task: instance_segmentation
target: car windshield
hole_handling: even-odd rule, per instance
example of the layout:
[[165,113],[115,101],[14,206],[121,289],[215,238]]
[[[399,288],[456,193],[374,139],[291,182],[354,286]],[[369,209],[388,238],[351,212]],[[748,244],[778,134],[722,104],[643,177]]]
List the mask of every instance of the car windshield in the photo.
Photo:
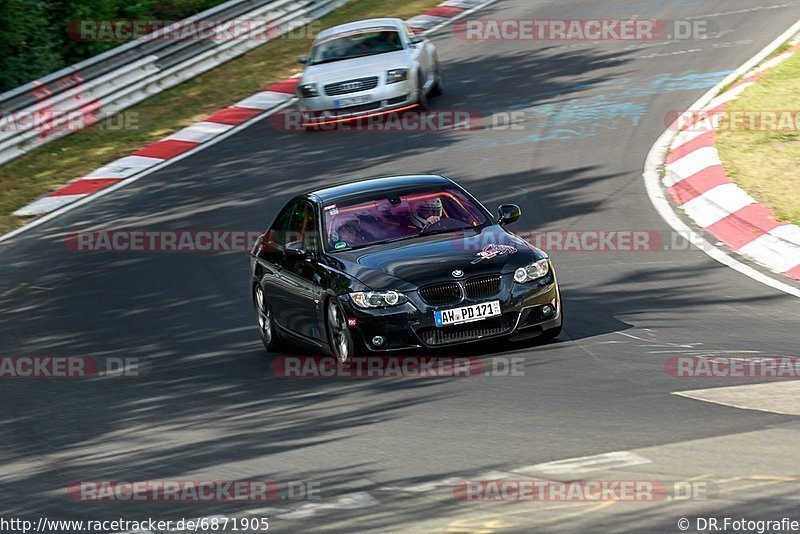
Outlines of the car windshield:
[[402,50],[403,46],[399,33],[395,30],[371,30],[343,35],[338,35],[315,44],[312,48],[308,64],[313,65],[396,51]]
[[481,227],[490,222],[485,213],[475,202],[461,191],[454,188],[439,188],[404,194],[396,194],[362,198],[347,202],[338,202],[324,206],[324,229],[326,236],[327,249],[331,251],[351,250],[377,244],[408,239],[424,235],[457,231],[475,227]]

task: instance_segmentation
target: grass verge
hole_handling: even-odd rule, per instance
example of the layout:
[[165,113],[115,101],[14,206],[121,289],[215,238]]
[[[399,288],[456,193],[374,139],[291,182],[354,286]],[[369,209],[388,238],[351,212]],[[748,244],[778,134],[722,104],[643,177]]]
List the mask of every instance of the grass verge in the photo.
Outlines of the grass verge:
[[[254,93],[301,70],[295,58],[309,50],[311,39],[283,38],[265,44],[223,65],[124,111],[137,118],[137,128],[110,129],[101,124],[54,141],[0,167],[0,235],[26,223],[30,218],[14,217],[11,213],[31,201],[75,178],[85,175],[104,164],[127,155]],[[322,29],[349,21],[377,17],[411,18],[425,9],[437,5],[442,0],[352,0],[348,4],[317,22]]]
[[800,225],[800,119],[800,100],[800,52],[793,56],[761,78],[756,85],[748,89],[726,108],[728,112],[748,112],[755,111],[786,112],[791,114],[791,122],[780,120],[785,114],[778,114],[774,130],[766,124],[762,127],[750,128],[746,119],[743,127],[725,129],[718,135],[717,148],[729,176],[759,202],[769,207],[783,220]]

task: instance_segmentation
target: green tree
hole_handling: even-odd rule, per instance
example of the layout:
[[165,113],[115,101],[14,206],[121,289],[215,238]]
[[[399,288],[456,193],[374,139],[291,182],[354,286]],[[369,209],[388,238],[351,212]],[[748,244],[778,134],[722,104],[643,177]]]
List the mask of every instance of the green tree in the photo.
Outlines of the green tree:
[[0,91],[5,91],[54,71],[64,66],[64,61],[59,53],[60,40],[52,28],[46,2],[42,0],[3,0],[0,4]]
[[172,21],[181,19],[219,4],[225,0],[0,0],[0,93],[124,43],[117,41],[81,40],[68,30],[70,23],[77,24],[82,20],[139,19]]

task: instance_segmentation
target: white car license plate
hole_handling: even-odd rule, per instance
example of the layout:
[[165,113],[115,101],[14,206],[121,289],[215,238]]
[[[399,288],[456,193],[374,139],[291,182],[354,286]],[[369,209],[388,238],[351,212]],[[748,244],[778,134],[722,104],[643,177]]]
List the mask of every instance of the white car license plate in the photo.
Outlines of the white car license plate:
[[336,100],[334,102],[334,108],[340,108],[354,106],[368,103],[372,100],[370,96],[360,96],[356,97]]
[[493,301],[491,302],[483,303],[465,306],[448,310],[439,310],[434,312],[435,323],[437,327],[459,324],[482,320],[492,317],[501,315],[500,301]]

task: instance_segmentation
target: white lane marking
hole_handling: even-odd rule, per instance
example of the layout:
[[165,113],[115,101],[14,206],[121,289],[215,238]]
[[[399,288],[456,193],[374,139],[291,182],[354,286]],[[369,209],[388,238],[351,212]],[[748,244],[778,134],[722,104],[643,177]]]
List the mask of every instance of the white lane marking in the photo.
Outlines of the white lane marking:
[[701,351],[673,350],[659,350],[657,351],[648,351],[649,354],[679,354],[689,356],[711,356],[721,354],[725,355],[734,354],[760,354],[762,351],[746,350],[705,350]]
[[386,491],[397,491],[413,493],[429,492],[440,487],[452,486],[464,480],[464,478],[456,477],[449,477],[451,478],[446,478],[411,486],[383,486],[379,489]]
[[271,108],[293,98],[291,94],[272,91],[263,91],[245,98],[232,106],[266,110]]
[[800,415],[800,380],[721,387],[675,392],[671,393],[674,395],[731,407],[789,415]]
[[683,180],[692,176],[709,167],[723,164],[715,147],[704,147],[690,153],[683,157],[667,165],[668,172],[664,180],[665,185],[669,187]]
[[163,163],[165,160],[161,158],[157,158],[142,156],[126,156],[101,167],[84,177],[84,179],[99,178],[128,178],[144,170]]
[[775,228],[768,233],[790,243],[800,246],[800,227],[792,224],[786,224]]
[[704,118],[696,122],[687,130],[683,130],[679,133],[677,135],[671,146],[671,151],[674,151],[680,148],[684,145],[704,135],[711,135],[714,131],[713,124],[709,118]]
[[791,54],[785,52],[765,62],[757,68],[752,71],[749,75],[754,75],[759,74],[768,70],[776,66],[787,59]]
[[145,169],[117,183],[53,211],[17,229],[0,236],[1,243],[44,223],[57,218],[66,213],[113,192],[164,168],[218,143],[259,121],[293,104],[296,99],[292,99],[279,107],[256,116],[232,128],[212,139],[174,157],[166,160],[162,160],[159,164]]
[[648,339],[636,336],[628,333],[622,332],[613,332],[616,334],[649,344],[650,345],[661,346],[665,347],[688,348],[692,348],[701,345],[699,342],[682,344],[680,343],[666,342],[655,340]]
[[617,451],[595,455],[572,458],[538,464],[514,470],[514,472],[529,474],[541,472],[550,475],[568,475],[589,473],[594,471],[620,469],[626,467],[651,463],[649,459],[628,451]]
[[[673,210],[661,186],[660,170],[666,157],[675,132],[668,128],[654,144],[646,159],[643,175],[648,195],[657,212],[672,228],[713,259],[726,266],[756,281],[780,291],[800,298],[800,289],[769,276],[738,260],[710,243],[686,224],[681,219]],[[706,103],[712,100],[722,88],[734,82],[742,75],[758,64],[800,31],[800,21],[797,21],[785,32],[705,94],[687,109],[703,109]]]
[[733,183],[719,185],[692,199],[682,205],[683,210],[699,227],[706,228],[747,206],[756,203],[754,199],[742,189]]
[[[226,139],[232,135],[254,124],[279,112],[295,103],[297,99],[293,97],[277,107],[255,116],[212,139],[197,146],[177,156],[164,161],[115,184],[62,207],[0,236],[1,243],[51,220],[55,219],[68,212],[113,192],[128,185],[165,167],[190,156]],[[422,35],[431,36],[446,27],[499,1],[500,0],[486,0],[450,18],[445,20],[440,24],[423,32]],[[299,78],[303,73],[296,73],[289,78]]]
[[371,507],[380,504],[376,499],[366,492],[358,492],[341,496],[334,502],[306,503],[297,510],[290,512],[277,515],[277,519],[293,519],[311,517],[321,510],[356,509]]
[[520,474],[530,475],[539,474],[550,476],[577,475],[596,471],[620,469],[626,467],[651,463],[649,459],[628,451],[614,451],[595,455],[570,458],[514,468],[504,471],[494,470],[467,477],[450,477],[410,486],[384,486],[379,489],[383,491],[398,491],[412,493],[422,493],[429,492],[442,487],[451,487],[465,480],[495,480],[512,478]]
[[764,265],[771,270],[778,273],[783,273],[787,272],[800,264],[800,247],[773,235],[769,234],[765,234],[747,244],[739,249],[740,253],[753,259]]
[[420,15],[413,17],[407,21],[408,25],[412,28],[427,29],[433,28],[438,26],[448,19],[444,17],[435,16],[427,15]]
[[[652,463],[649,459],[629,451],[614,451],[595,455],[571,458],[531,465],[507,471],[489,471],[473,477],[450,477],[412,486],[403,487],[395,486],[384,486],[378,489],[384,491],[399,491],[413,493],[424,493],[443,487],[451,487],[465,480],[497,480],[512,477],[516,474],[543,473],[550,475],[567,475],[587,473],[592,471],[609,470]],[[335,502],[305,502],[297,509],[289,511],[285,508],[269,507],[248,510],[237,513],[236,518],[267,514],[278,519],[294,519],[311,517],[324,510],[351,510],[373,507],[381,503],[369,493],[363,491],[340,495]],[[130,531],[115,534],[148,534],[150,531]],[[207,518],[200,518],[194,522],[215,517],[211,515]]]
[[710,109],[712,109],[729,102],[737,98],[743,92],[752,84],[743,84],[741,85],[729,90],[713,99],[709,103],[707,107]]
[[484,0],[448,0],[436,6],[438,7],[447,6],[460,7],[466,9],[484,6]]
[[203,143],[232,128],[234,126],[211,122],[202,121],[193,124],[178,131],[171,135],[167,136],[164,140],[174,140],[192,142]]
[[43,197],[24,206],[11,213],[16,216],[31,216],[52,211],[64,205],[86,196],[88,194],[78,194],[74,195],[52,195]]

